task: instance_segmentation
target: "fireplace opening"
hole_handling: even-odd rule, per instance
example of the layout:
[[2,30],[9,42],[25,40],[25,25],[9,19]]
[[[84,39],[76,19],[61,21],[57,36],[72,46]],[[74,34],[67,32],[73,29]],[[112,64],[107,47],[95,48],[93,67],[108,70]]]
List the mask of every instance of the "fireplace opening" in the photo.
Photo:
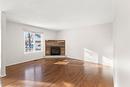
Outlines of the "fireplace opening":
[[60,47],[56,46],[52,46],[51,49],[51,55],[61,55],[61,51]]

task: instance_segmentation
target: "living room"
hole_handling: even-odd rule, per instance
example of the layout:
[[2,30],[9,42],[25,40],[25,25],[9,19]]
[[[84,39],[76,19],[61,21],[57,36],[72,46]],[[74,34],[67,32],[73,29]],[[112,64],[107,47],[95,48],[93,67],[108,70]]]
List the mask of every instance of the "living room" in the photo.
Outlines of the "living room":
[[12,1],[2,0],[1,8],[0,13],[0,18],[1,22],[0,24],[1,28],[0,47],[1,52],[0,67],[0,86],[3,87],[129,87],[129,69],[125,68],[129,66],[129,44],[130,40],[125,39],[129,37],[129,24],[128,20],[129,16],[127,13],[130,9],[124,7],[127,3],[122,1],[122,3],[115,0],[102,0],[98,1],[94,0],[72,0],[68,1],[62,0],[46,1],[36,0],[38,1],[32,0],[23,1],[21,0],[17,1],[17,0]]

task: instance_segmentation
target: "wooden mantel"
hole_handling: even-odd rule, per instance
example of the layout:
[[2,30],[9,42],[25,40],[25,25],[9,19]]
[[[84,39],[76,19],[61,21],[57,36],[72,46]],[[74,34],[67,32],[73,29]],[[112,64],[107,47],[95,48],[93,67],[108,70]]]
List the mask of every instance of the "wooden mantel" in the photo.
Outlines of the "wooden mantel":
[[59,56],[65,56],[65,40],[45,40],[45,55],[47,56],[51,56],[51,48],[52,46],[56,46],[60,47],[61,51],[61,55]]

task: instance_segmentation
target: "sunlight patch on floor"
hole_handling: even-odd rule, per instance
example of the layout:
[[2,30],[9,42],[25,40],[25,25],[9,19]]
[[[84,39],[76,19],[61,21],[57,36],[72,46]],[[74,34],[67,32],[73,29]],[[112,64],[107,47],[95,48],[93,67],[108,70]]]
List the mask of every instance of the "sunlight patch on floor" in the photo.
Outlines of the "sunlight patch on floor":
[[74,87],[74,85],[70,83],[66,82],[63,82],[64,86],[67,87]]
[[63,61],[58,61],[53,64],[65,65],[69,63],[67,60],[61,60]]

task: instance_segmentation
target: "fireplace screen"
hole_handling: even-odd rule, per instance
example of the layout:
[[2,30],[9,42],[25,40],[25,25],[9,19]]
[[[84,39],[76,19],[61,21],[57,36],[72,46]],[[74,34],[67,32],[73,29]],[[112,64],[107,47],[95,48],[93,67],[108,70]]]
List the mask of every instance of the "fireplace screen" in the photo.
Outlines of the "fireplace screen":
[[60,55],[61,54],[61,50],[60,47],[51,47],[51,55]]

